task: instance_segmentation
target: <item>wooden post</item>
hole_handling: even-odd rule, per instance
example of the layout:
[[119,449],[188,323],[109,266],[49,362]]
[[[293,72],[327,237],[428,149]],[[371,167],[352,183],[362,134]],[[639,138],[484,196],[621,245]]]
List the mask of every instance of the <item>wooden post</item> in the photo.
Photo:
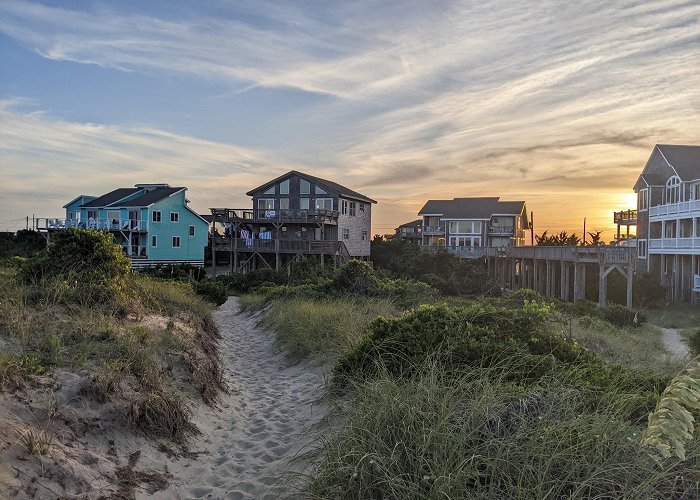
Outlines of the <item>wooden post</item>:
[[602,251],[599,256],[599,294],[598,307],[603,308],[606,306],[607,300],[606,294],[607,290],[607,276],[605,272],[605,267],[604,256]]
[[216,246],[215,248],[216,242],[216,220],[214,219],[212,224],[211,243],[212,262],[213,276],[216,276]]
[[627,266],[626,281],[627,288],[626,293],[627,308],[632,308],[633,296],[633,267],[630,259]]
[[551,275],[551,263],[549,259],[547,259],[546,262],[546,268],[545,272],[546,276],[545,289],[545,295],[549,298],[552,294],[551,286],[552,282]]
[[560,298],[565,301],[569,301],[568,270],[568,266],[565,261],[561,260],[560,263]]
[[578,300],[585,299],[585,264],[577,262],[574,265],[574,301]]
[[538,277],[539,279],[538,272],[538,266],[537,259],[533,258],[533,291],[538,292],[539,288]]

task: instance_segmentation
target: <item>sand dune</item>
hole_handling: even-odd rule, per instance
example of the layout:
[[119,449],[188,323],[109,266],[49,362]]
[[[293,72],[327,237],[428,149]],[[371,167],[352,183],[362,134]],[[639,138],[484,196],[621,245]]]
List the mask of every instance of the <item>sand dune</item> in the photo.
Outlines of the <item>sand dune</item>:
[[238,299],[231,297],[214,315],[222,336],[221,350],[227,375],[233,388],[232,394],[224,396],[218,410],[202,406],[198,409],[195,422],[203,434],[192,439],[189,448],[198,455],[194,458],[173,459],[164,465],[172,478],[168,488],[153,495],[142,493],[140,498],[227,498],[278,498],[287,492],[284,477],[292,459],[313,440],[312,427],[323,418],[327,409],[315,403],[324,384],[323,369],[307,364],[291,365],[275,348],[273,334],[256,327],[257,318],[239,313]]

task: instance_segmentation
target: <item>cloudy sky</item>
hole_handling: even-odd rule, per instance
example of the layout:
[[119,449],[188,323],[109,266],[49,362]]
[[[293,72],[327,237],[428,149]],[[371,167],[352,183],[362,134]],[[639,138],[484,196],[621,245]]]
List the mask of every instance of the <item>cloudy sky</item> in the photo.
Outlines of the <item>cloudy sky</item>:
[[154,1],[1,1],[0,8],[0,229],[13,229],[24,215],[61,216],[61,206],[78,194],[96,194],[146,181],[188,186],[193,208],[205,212],[211,206],[248,207],[245,191],[292,168],[333,179],[380,201],[374,212],[374,232],[384,233],[414,217],[426,199],[478,196],[524,199],[535,213],[536,229],[580,231],[585,216],[589,228],[610,231],[612,210],[630,207],[631,188],[655,143],[700,144],[700,1],[687,1],[388,1],[270,1],[266,0]]

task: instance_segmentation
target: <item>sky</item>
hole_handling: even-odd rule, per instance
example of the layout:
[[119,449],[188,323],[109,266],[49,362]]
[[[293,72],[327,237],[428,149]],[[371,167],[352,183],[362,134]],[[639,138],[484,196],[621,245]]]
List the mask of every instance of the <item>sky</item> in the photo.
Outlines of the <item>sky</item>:
[[505,200],[525,200],[535,219],[535,232],[565,230],[581,234],[584,216],[589,230],[601,230],[612,238],[612,211],[634,207],[632,187],[656,143],[700,145],[700,1],[415,1],[411,0],[303,1],[244,0],[176,1],[1,1],[0,8],[0,231],[23,227],[24,216],[62,217],[62,205],[80,194],[99,195],[118,187],[154,181],[187,186],[192,208],[206,214],[210,207],[249,207],[245,192],[292,168],[330,179],[378,200],[373,212],[373,233],[389,233],[399,224],[414,219],[427,199],[498,195]]

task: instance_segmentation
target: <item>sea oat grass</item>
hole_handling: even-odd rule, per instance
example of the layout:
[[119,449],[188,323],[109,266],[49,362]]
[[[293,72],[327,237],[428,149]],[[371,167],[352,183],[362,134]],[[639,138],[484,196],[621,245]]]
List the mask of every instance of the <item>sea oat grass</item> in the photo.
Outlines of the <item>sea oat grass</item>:
[[336,357],[352,349],[361,342],[366,334],[369,322],[378,316],[392,316],[398,314],[400,310],[391,299],[373,298],[355,298],[320,300],[313,300],[298,298],[283,299],[274,301],[264,317],[262,324],[276,332],[278,341],[292,356],[301,357],[312,355],[320,355]]

